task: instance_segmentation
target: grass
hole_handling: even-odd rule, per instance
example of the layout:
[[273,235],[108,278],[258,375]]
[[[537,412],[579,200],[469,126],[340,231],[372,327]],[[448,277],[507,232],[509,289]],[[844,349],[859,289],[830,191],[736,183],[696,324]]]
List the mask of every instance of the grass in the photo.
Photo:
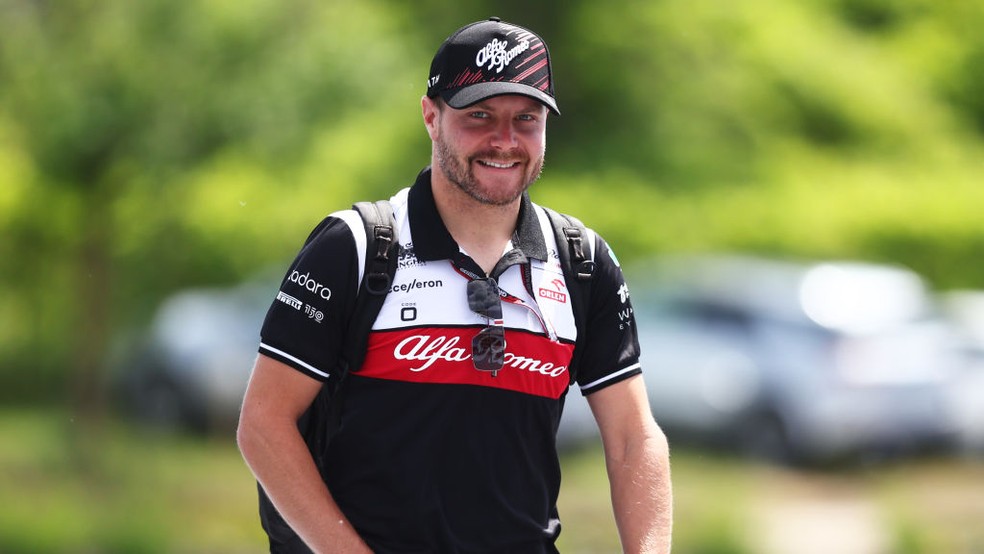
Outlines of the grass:
[[234,553],[263,552],[263,536],[257,520],[254,484],[231,440],[206,440],[160,435],[147,435],[117,424],[97,438],[85,432],[69,418],[51,414],[29,413],[2,413],[0,421],[0,487],[4,497],[17,499],[0,507],[0,552],[35,553],[165,553]]
[[[254,481],[242,461],[231,438],[209,439],[147,433],[125,424],[113,423],[94,437],[66,415],[37,411],[0,411],[0,490],[6,502],[0,504],[0,552],[33,553],[265,553],[265,538],[257,522]],[[677,449],[673,460],[675,503],[675,554],[805,554],[813,551],[846,554],[972,554],[984,552],[984,460],[952,458],[912,460],[832,472],[804,472],[765,466],[703,452]],[[566,554],[593,554],[619,551],[600,449],[589,447],[563,456],[564,478],[559,508],[565,525],[558,545]]]

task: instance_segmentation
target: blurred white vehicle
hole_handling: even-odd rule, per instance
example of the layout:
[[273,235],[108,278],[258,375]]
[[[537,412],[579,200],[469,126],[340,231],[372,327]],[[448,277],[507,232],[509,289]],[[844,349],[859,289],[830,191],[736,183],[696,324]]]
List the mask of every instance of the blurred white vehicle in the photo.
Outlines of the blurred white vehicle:
[[277,288],[277,282],[258,280],[228,288],[200,288],[181,291],[169,297],[159,306],[149,327],[117,371],[117,394],[126,412],[137,420],[159,427],[207,432],[225,432],[235,428],[243,396],[256,355],[261,324]]
[[632,269],[628,275],[639,330],[644,373],[654,414],[671,438],[711,440],[759,457],[786,462],[821,462],[865,455],[894,455],[928,447],[947,445],[955,433],[944,393],[954,365],[947,326],[931,316],[930,298],[920,276],[904,268],[845,262],[799,264],[739,256],[698,256],[659,259]]
[[957,423],[958,445],[965,454],[984,455],[984,290],[960,290],[940,294],[939,301],[942,313],[955,329],[958,340],[956,348],[963,363],[959,372],[952,381],[949,391],[950,402],[954,417]]

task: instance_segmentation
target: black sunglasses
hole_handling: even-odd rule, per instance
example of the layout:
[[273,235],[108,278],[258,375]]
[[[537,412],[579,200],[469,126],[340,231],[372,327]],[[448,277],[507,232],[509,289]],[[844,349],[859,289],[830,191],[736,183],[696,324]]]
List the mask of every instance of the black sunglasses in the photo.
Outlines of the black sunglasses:
[[472,358],[475,369],[485,371],[491,371],[493,378],[504,365],[504,356],[506,343],[502,315],[502,305],[498,287],[494,279],[474,279],[468,282],[467,291],[469,308],[474,312],[488,319],[487,326],[478,333],[472,340]]

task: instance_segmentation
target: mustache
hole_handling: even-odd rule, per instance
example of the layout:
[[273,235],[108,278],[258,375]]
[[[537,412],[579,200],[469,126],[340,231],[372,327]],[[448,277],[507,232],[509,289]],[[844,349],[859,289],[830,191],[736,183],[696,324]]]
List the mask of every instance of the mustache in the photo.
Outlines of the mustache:
[[469,162],[481,159],[497,162],[528,162],[529,160],[528,156],[520,150],[516,150],[507,152],[495,151],[488,150],[476,153],[468,157]]

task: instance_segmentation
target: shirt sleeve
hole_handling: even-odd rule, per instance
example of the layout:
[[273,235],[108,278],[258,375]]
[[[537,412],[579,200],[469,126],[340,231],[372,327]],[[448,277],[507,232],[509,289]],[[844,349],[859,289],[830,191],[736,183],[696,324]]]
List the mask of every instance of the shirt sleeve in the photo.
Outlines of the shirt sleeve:
[[328,216],[311,233],[284,276],[279,290],[268,311],[261,329],[259,352],[284,363],[320,381],[328,381],[338,362],[346,323],[354,307],[358,284],[358,258],[354,236],[348,224],[341,218]]
[[588,303],[587,336],[583,345],[577,377],[577,383],[583,395],[588,395],[642,372],[639,361],[640,349],[635,319],[628,288],[618,260],[608,245],[601,237],[596,235],[595,271],[591,287],[591,297]]

